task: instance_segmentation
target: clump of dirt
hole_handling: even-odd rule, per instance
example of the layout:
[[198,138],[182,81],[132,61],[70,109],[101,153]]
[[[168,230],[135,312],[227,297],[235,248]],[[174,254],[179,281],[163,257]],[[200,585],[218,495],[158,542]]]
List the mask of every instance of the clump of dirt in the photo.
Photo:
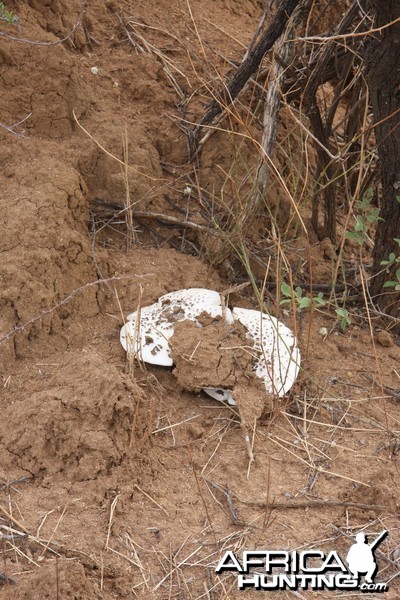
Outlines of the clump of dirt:
[[213,320],[207,315],[200,315],[199,320],[203,327],[189,320],[176,323],[174,327],[174,334],[170,341],[175,368],[173,373],[182,388],[191,391],[198,391],[208,387],[227,389],[231,390],[238,406],[242,427],[246,428],[252,425],[262,414],[264,410],[271,408],[270,395],[266,393],[263,382],[254,375],[253,366],[255,356],[251,341],[247,336],[245,327],[239,321],[228,325],[224,319]]
[[[44,473],[48,478],[61,471],[74,481],[95,479],[98,475],[109,473],[128,453],[132,454],[146,437],[146,423],[140,422],[140,417],[146,419],[145,414],[137,415],[138,406],[143,398],[143,393],[131,379],[109,365],[97,352],[88,350],[81,355],[69,354],[53,373],[47,375],[40,390],[27,389],[2,408],[2,417],[8,426],[2,435],[2,443],[9,452],[12,461],[36,476]],[[42,368],[46,370],[46,362]]]
[[174,324],[174,334],[170,341],[173,359],[176,366],[173,372],[182,388],[191,391],[199,391],[205,387],[212,387],[232,389],[240,378],[250,378],[252,364],[251,345],[246,337],[245,328],[239,323],[228,324],[222,319],[209,322],[201,327],[192,321],[187,320]]

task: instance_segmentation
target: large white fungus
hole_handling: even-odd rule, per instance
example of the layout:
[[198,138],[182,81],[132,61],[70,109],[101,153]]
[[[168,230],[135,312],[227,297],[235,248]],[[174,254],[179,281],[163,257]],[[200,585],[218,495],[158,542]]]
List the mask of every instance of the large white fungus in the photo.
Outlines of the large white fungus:
[[[137,355],[140,360],[151,364],[172,367],[173,362],[169,340],[174,335],[174,323],[191,319],[198,327],[202,327],[199,317],[205,313],[211,317],[224,319],[227,325],[237,320],[245,327],[247,337],[252,341],[255,358],[253,368],[257,377],[263,379],[267,393],[282,397],[290,390],[298,375],[300,364],[300,352],[297,346],[295,337],[289,328],[270,315],[259,311],[240,308],[229,309],[225,307],[220,294],[216,291],[199,288],[193,288],[172,292],[163,296],[153,305],[144,307],[128,316],[125,324],[121,329],[120,342],[127,353]],[[231,404],[236,404],[230,389],[207,387],[203,390],[215,399],[227,401]]]

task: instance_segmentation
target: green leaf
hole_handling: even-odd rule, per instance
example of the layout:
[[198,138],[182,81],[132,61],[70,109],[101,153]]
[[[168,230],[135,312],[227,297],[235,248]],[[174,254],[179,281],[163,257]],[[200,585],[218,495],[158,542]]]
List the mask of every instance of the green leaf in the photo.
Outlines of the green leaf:
[[358,236],[357,239],[358,244],[361,246],[363,246],[365,241],[361,236]]
[[299,286],[298,285],[295,289],[295,295],[297,298],[301,298],[303,295],[303,289]]
[[314,296],[313,301],[314,303],[320,305],[325,305],[325,302],[323,298],[319,296],[315,297]]
[[396,286],[396,282],[394,281],[387,281],[383,284],[383,288],[386,288]]
[[355,232],[364,232],[368,229],[367,228],[363,220],[361,221],[357,221],[354,228]]
[[306,297],[301,298],[298,304],[300,309],[309,307],[311,303],[311,299],[309,297],[305,296]]
[[365,191],[363,196],[363,200],[369,204],[372,200],[374,195],[374,189],[371,187]]
[[287,299],[283,299],[280,301],[280,305],[288,304],[291,303],[291,299],[289,298],[285,298]]
[[358,241],[359,236],[357,235],[353,232],[346,231],[346,238],[353,240],[357,240]]
[[282,283],[280,289],[282,294],[287,297],[291,298],[292,294],[292,289],[288,284],[284,283]]
[[370,213],[370,214],[366,216],[368,222],[372,224],[373,223],[379,220],[384,220],[380,217],[379,216],[379,210],[377,209],[376,209]]

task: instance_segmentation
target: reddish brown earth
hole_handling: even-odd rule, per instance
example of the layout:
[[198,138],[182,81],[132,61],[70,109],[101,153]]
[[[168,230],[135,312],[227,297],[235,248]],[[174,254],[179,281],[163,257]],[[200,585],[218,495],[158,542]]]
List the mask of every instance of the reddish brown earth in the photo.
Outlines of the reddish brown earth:
[[[215,575],[215,566],[225,550],[315,548],[347,554],[351,536],[363,528],[372,535],[388,528],[389,535],[378,556],[380,579],[391,579],[400,568],[392,555],[400,541],[399,426],[400,348],[388,331],[371,335],[362,311],[342,333],[332,311],[306,312],[294,322],[291,310],[281,316],[297,332],[304,364],[291,397],[269,406],[251,432],[255,461],[250,465],[238,412],[197,392],[206,371],[213,368],[213,353],[204,351],[198,382],[193,368],[174,377],[170,370],[154,367],[129,369],[118,337],[124,316],[136,309],[140,293],[143,305],[153,303],[160,295],[180,288],[205,287],[222,291],[234,283],[235,262],[211,267],[213,246],[202,232],[167,227],[152,219],[135,222],[138,242],[128,250],[125,224],[94,222],[89,209],[95,199],[123,203],[127,190],[122,163],[124,134],[129,144],[128,190],[135,209],[202,223],[201,203],[182,192],[191,183],[186,137],[178,126],[180,116],[195,122],[207,105],[206,88],[225,67],[223,56],[239,61],[262,13],[262,3],[249,0],[129,2],[91,0],[82,23],[66,42],[46,46],[0,38],[1,124],[9,126],[30,115],[12,134],[0,127],[3,230],[0,240],[0,573],[16,582],[10,585],[0,579],[0,599],[239,598],[234,574]],[[10,1],[5,4],[20,18],[16,27],[0,22],[2,32],[31,41],[54,42],[66,36],[80,17],[80,0]],[[218,132],[204,147],[201,157],[201,185],[206,195],[221,186],[235,151],[230,141]],[[311,255],[316,280],[328,282],[332,269],[329,245],[312,240]],[[131,45],[117,15],[137,22],[137,48]],[[235,305],[258,308],[249,288],[230,296]],[[287,251],[291,261],[305,254],[305,241],[299,236]],[[277,206],[277,220],[286,223],[288,207],[271,193],[271,204]],[[184,326],[180,342],[189,351],[195,335]],[[400,597],[398,577],[384,597],[391,600]],[[330,597],[335,594],[306,592],[298,597]],[[276,310],[273,291],[267,298],[271,310]],[[275,592],[276,599],[293,597],[289,592]],[[263,278],[265,272],[256,261],[253,266]],[[250,145],[242,154],[252,160]],[[13,530],[23,535],[7,540]]]

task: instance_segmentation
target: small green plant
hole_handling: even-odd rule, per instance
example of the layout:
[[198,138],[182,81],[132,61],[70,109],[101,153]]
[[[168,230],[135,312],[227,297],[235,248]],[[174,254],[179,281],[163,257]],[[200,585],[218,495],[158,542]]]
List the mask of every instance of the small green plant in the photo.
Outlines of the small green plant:
[[11,11],[6,9],[6,8],[3,2],[0,2],[0,20],[2,20],[8,23],[9,24],[14,24],[18,22],[18,17]]
[[344,308],[336,308],[335,311],[337,315],[341,320],[340,322],[342,331],[344,332],[347,326],[351,324],[351,319],[348,310]]
[[363,195],[362,200],[357,202],[355,206],[358,212],[355,217],[354,231],[347,231],[346,234],[347,239],[353,240],[357,241],[360,246],[363,246],[368,237],[368,232],[370,227],[379,220],[384,220],[379,215],[379,208],[375,207],[371,205],[374,194],[373,188],[368,188]]
[[311,308],[313,309],[319,306],[324,306],[325,303],[322,292],[319,292],[317,296],[310,297],[304,294],[304,290],[298,285],[294,290],[287,283],[282,283],[280,288],[281,292],[284,297],[280,302],[281,305],[293,303],[293,299],[299,309]]
[[[396,256],[393,252],[389,254],[388,259],[381,261],[381,265],[385,267],[386,272],[388,273],[394,265],[399,265],[395,273],[396,280],[386,281],[383,286],[385,288],[394,287],[396,291],[400,291],[400,256]],[[400,238],[394,238],[395,242],[400,246]]]

